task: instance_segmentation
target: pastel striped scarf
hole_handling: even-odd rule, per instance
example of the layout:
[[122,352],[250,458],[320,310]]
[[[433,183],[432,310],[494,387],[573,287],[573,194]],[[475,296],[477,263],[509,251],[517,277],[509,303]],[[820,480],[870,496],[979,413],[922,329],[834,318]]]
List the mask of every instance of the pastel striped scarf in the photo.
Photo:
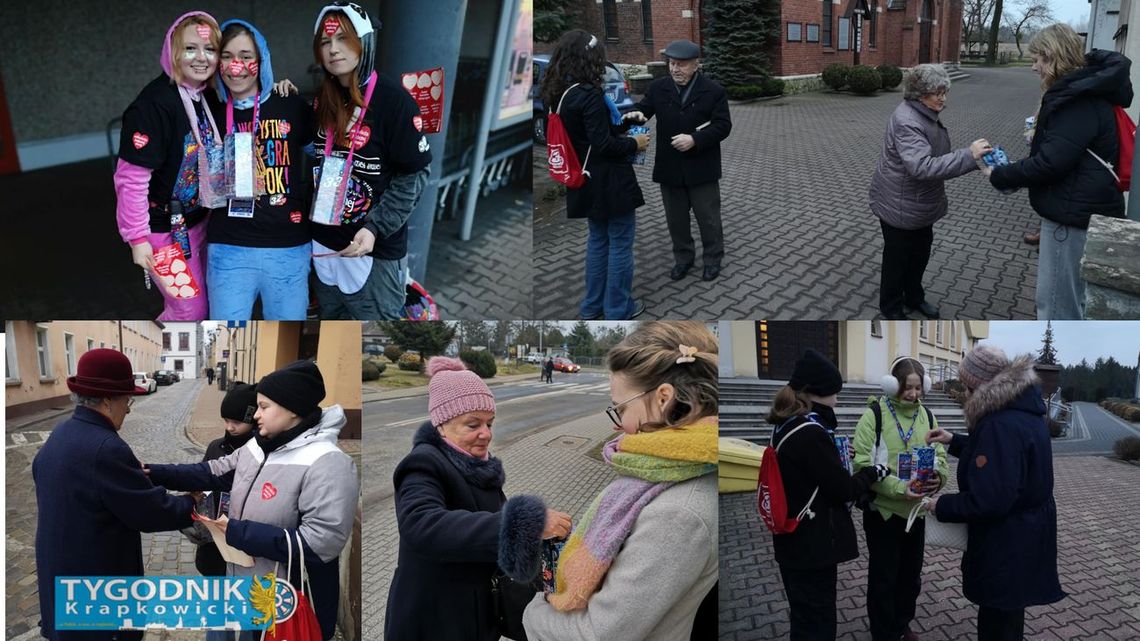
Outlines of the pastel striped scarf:
[[600,587],[607,571],[633,528],[642,509],[665,490],[678,482],[716,472],[718,424],[717,417],[708,417],[688,426],[620,437],[606,444],[602,454],[620,476],[607,486],[595,499],[575,528],[561,552],[555,578],[555,591],[546,598],[555,610],[570,611],[585,608],[589,599]]

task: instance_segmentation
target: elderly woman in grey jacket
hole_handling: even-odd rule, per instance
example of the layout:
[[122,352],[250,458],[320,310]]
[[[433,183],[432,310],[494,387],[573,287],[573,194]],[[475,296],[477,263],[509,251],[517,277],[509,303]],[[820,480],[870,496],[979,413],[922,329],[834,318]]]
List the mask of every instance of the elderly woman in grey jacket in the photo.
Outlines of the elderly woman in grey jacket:
[[945,107],[951,79],[941,65],[922,64],[909,71],[904,82],[904,99],[892,114],[885,133],[882,150],[869,190],[870,208],[880,220],[884,241],[881,271],[879,306],[883,319],[904,321],[906,309],[915,310],[929,318],[939,318],[939,309],[926,300],[921,278],[929,261],[933,237],[933,224],[947,214],[948,206],[943,182],[978,169],[978,160],[992,148],[985,139],[976,140],[967,148],[953,150],[947,130],[939,120],[939,115]]

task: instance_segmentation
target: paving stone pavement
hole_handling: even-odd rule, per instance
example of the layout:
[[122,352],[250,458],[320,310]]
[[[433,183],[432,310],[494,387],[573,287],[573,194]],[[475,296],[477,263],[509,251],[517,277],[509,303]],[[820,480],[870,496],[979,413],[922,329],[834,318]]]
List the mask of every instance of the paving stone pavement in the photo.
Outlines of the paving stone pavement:
[[[1140,495],[1135,491],[1140,481],[1140,466],[1101,457],[1054,457],[1055,496],[1058,512],[1058,566],[1062,588],[1069,596],[1055,604],[1027,608],[1025,635],[1031,641],[1140,639],[1140,546],[1134,535],[1140,527]],[[770,534],[757,517],[754,493],[723,494],[720,500],[720,640],[739,641],[782,639],[789,635],[787,604],[773,554]],[[927,549],[923,573],[923,591],[919,597],[912,629],[925,641],[937,641],[976,638],[977,607],[964,598],[961,588],[960,552],[942,548]],[[865,600],[867,552],[861,525],[862,514],[854,512],[860,557],[840,565],[837,585],[838,639],[845,641],[869,639]],[[956,490],[956,480],[946,491]],[[958,462],[951,456],[952,471]]]
[[[724,176],[721,187],[726,249],[722,275],[710,284],[699,280],[699,268],[680,281],[668,280],[673,258],[658,186],[651,181],[653,153],[645,166],[635,168],[647,204],[638,211],[633,294],[647,304],[646,318],[785,319],[799,320],[869,318],[876,316],[882,242],[879,224],[867,206],[867,192],[889,116],[902,98],[901,90],[868,97],[822,92],[730,106],[734,130],[722,146]],[[1022,233],[1038,226],[1024,190],[1009,196],[1000,195],[976,172],[946,183],[951,211],[936,225],[932,257],[924,280],[929,300],[941,306],[943,317],[965,319],[1035,318],[1036,251],[1021,242]],[[942,118],[957,149],[982,136],[1005,148],[1013,160],[1029,153],[1022,136],[1024,117],[1036,111],[1040,80],[1027,68],[973,69],[971,78],[954,85]],[[540,318],[575,318],[584,287],[585,221],[567,219],[562,208],[535,218],[535,317]],[[694,240],[700,237],[693,223]]]
[[[508,497],[522,493],[540,496],[550,507],[570,513],[575,522],[582,516],[592,500],[614,477],[614,472],[600,460],[584,455],[594,446],[614,435],[608,423],[592,416],[542,430],[518,441],[508,447],[492,453],[502,460],[506,474],[504,492]],[[388,590],[397,564],[399,536],[392,493],[373,486],[383,484],[390,486],[395,465],[410,448],[412,429],[405,427],[373,431],[395,447],[401,442],[405,443],[398,456],[388,456],[384,462],[369,467],[365,482],[365,495],[378,497],[374,505],[366,502],[363,536],[363,575],[369,579],[363,605],[363,639],[378,639],[382,637]],[[581,437],[585,442],[572,450],[549,445],[565,436]],[[366,439],[375,438],[371,431]]]
[[464,242],[459,240],[461,218],[436,221],[434,225],[425,287],[437,303],[442,318],[468,320],[532,318],[533,304],[532,220],[533,200],[528,177],[525,184],[504,187],[479,200],[471,240]]
[[[36,435],[23,445],[6,447],[6,612],[5,639],[23,641],[39,638],[38,623],[40,619],[34,548],[37,512],[30,465],[44,440],[38,437],[66,418],[62,415],[49,422],[29,426],[28,434]],[[205,385],[205,380],[189,379],[170,386],[163,386],[154,394],[138,398],[120,433],[141,462],[187,463],[199,461],[205,451],[186,438],[184,429],[199,393]],[[151,575],[174,574],[198,574],[194,564],[194,545],[178,532],[142,533],[142,547],[146,573]],[[148,632],[147,640],[172,639],[201,639],[202,632]]]

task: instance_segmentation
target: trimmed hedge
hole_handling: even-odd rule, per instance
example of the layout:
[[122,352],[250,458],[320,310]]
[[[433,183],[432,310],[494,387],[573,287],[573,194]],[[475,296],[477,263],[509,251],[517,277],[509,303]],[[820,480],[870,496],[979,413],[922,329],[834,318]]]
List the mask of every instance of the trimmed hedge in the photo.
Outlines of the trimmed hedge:
[[393,363],[398,362],[400,358],[405,352],[398,346],[394,344],[390,344],[384,348],[383,355]]
[[733,85],[726,88],[726,92],[729,99],[736,100],[747,100],[756,98],[762,96],[762,87],[759,85]]
[[1128,436],[1117,441],[1113,447],[1114,454],[1119,458],[1126,461],[1133,460],[1140,460],[1140,437],[1134,436]]
[[763,81],[761,86],[762,90],[761,95],[766,96],[774,96],[783,95],[785,91],[785,81],[777,78],[768,78]]
[[882,79],[881,88],[885,90],[890,90],[895,88],[902,82],[903,76],[902,70],[896,66],[888,64],[883,64],[876,67]]
[[483,350],[478,351],[470,350],[465,350],[460,352],[459,357],[470,370],[475,372],[480,378],[487,379],[494,377],[497,372],[497,366],[494,357],[489,351]]
[[851,68],[847,79],[848,85],[852,92],[862,95],[871,95],[877,92],[882,86],[882,78],[879,72],[875,69],[869,66],[863,65],[856,65]]
[[404,353],[399,357],[397,365],[400,370],[407,371],[422,371],[422,359],[419,354],[413,353]]
[[363,382],[378,380],[381,374],[381,371],[377,365],[370,360],[366,359],[362,361],[362,380]]
[[844,88],[848,83],[848,78],[851,68],[846,65],[839,63],[834,63],[825,67],[821,73],[821,77],[824,83],[833,90],[838,91]]

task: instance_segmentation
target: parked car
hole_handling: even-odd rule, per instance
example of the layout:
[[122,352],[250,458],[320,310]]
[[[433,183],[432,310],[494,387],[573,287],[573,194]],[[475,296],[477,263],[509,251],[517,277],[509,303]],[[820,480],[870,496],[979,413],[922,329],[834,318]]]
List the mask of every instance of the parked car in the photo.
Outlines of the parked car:
[[556,357],[553,362],[553,366],[556,371],[568,373],[576,373],[580,371],[582,367],[572,362],[569,358],[563,357]]
[[546,357],[541,353],[537,352],[532,352],[526,355],[526,362],[533,364],[540,364],[544,362]]
[[154,372],[153,377],[157,385],[172,385],[175,381],[175,374],[173,370],[158,370]]
[[[534,116],[533,120],[534,134],[534,139],[537,144],[546,144],[546,109],[540,94],[540,89],[543,75],[549,63],[549,54],[541,54],[535,56],[533,60],[533,82],[531,92]],[[636,103],[632,98],[628,81],[614,63],[607,62],[605,77],[605,85],[604,90],[617,107],[619,111],[623,114],[634,109]]]
[[146,389],[148,394],[156,392],[157,387],[157,382],[146,373],[148,372],[134,372],[135,385]]

